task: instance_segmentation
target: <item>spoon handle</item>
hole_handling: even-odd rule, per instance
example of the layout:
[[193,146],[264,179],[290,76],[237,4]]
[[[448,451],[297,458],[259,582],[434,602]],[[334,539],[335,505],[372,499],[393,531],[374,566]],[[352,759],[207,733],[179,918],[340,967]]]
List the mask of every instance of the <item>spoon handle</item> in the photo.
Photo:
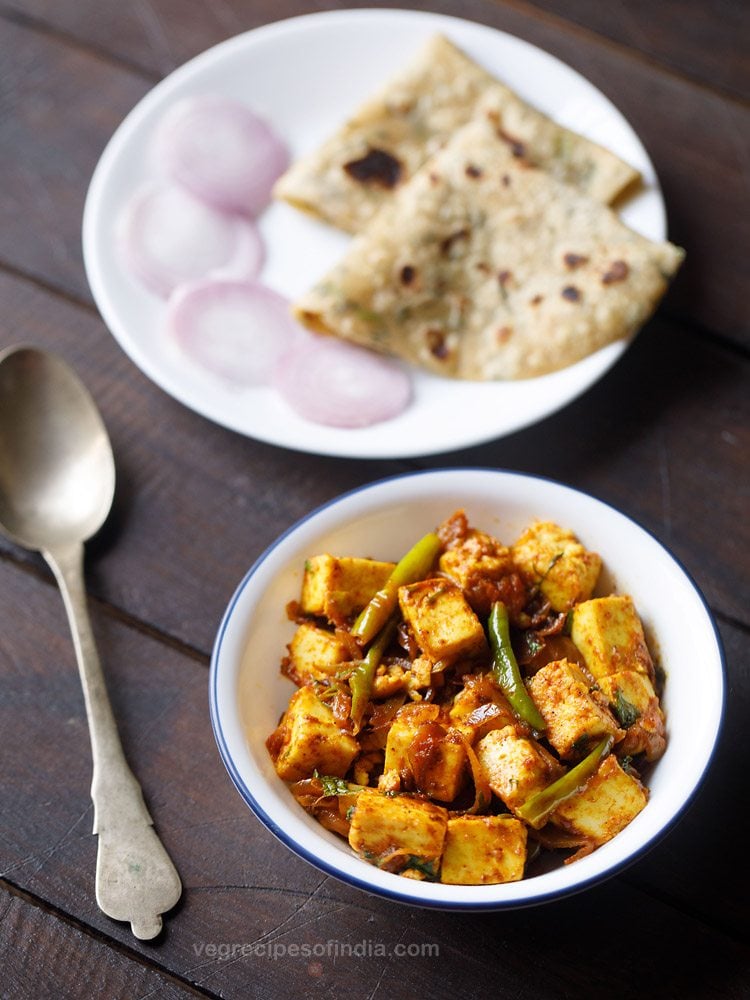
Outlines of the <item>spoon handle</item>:
[[62,594],[73,639],[84,696],[92,749],[93,771],[91,794],[94,806],[94,833],[98,835],[96,882],[97,903],[104,913],[115,919],[129,921],[134,935],[143,941],[155,937],[162,928],[161,915],[176,904],[181,894],[180,878],[162,843],[156,834],[139,785],[125,758],[109,698],[88,615],[83,574],[83,544],[75,544],[46,549],[44,555],[55,576]]

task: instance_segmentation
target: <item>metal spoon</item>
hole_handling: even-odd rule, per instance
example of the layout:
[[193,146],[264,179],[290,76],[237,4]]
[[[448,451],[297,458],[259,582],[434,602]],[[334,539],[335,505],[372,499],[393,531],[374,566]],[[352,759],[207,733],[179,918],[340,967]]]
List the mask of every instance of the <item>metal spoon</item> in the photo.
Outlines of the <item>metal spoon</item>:
[[58,357],[23,345],[0,352],[0,529],[20,545],[41,552],[53,571],[61,591],[72,633],[88,718],[93,761],[92,798],[94,805],[94,833],[98,835],[96,900],[103,912],[114,919],[130,921],[134,936],[145,941],[156,936],[162,928],[161,914],[174,907],[181,894],[180,877],[155,831],[138,782],[127,764],[108,697],[87,611],[83,577],[83,543],[100,528],[110,509],[114,493],[114,461],[108,436],[94,401],[73,371]]

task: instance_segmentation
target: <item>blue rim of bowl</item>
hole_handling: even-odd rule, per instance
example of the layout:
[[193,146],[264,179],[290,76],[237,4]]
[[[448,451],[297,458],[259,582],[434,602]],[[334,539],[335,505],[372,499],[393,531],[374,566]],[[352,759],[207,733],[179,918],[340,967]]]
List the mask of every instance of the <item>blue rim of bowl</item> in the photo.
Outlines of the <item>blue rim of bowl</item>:
[[[391,901],[424,908],[454,911],[494,911],[525,908],[568,897],[601,883],[622,872],[654,848],[675,826],[688,810],[702,786],[716,752],[725,717],[727,678],[725,650],[714,617],[702,592],[680,559],[651,531],[634,518],[613,505],[592,494],[546,476],[480,466],[447,467],[398,474],[370,482],[341,494],[320,505],[289,527],[256,559],[237,587],[222,617],[211,656],[209,679],[209,710],[214,737],[223,763],[235,787],[249,808],[270,832],[293,853],[324,873],[346,884]],[[218,712],[218,662],[223,639],[237,603],[253,576],[274,550],[290,535],[307,522],[329,508],[360,493],[397,481],[435,475],[474,472],[507,475],[550,484],[583,496],[612,510],[649,536],[673,561],[683,573],[702,605],[712,629],[721,668],[721,703],[712,745],[701,772],[681,806],[664,826],[628,857],[609,868],[569,887],[535,895],[527,899],[454,902],[413,897],[373,884],[365,879],[341,871],[301,845],[273,820],[256,800],[240,775],[227,745]]]

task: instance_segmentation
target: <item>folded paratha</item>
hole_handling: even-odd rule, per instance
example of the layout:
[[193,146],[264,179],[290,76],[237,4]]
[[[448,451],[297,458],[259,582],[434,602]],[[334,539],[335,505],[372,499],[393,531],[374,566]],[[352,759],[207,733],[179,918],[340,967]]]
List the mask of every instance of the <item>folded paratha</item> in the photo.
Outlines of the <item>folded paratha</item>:
[[639,179],[639,172],[599,145],[559,125],[529,105],[440,34],[432,37],[420,52],[349,120],[317,150],[297,161],[277,182],[273,195],[350,233],[360,232],[373,216],[454,133],[475,115],[490,111],[512,146],[527,159],[606,204]]
[[668,242],[654,243],[626,227],[612,210],[529,164],[486,117],[469,122],[396,194],[361,235],[355,237],[341,262],[293,305],[296,317],[309,327],[388,353],[439,374],[464,379],[515,379],[539,375],[567,366],[612,341],[630,335],[649,317],[683,258],[683,252]]

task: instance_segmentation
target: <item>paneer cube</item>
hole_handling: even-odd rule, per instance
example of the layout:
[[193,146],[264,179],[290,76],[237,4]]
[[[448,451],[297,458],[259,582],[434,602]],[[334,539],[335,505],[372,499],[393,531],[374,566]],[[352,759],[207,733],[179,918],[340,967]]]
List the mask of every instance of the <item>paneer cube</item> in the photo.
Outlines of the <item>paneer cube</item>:
[[332,632],[308,622],[303,622],[297,629],[287,648],[289,654],[282,666],[282,671],[299,686],[311,680],[323,680],[335,674],[343,663],[349,661],[349,653],[345,644]]
[[415,868],[433,878],[437,877],[447,829],[448,814],[446,809],[435,804],[403,795],[392,797],[367,788],[358,794],[350,825],[349,844],[361,857],[385,869],[396,873]]
[[624,734],[607,706],[607,701],[578,666],[565,659],[549,663],[538,671],[527,683],[528,689],[547,726],[545,735],[559,756],[564,759],[581,758],[598,742],[605,736],[611,736],[616,740],[621,739]]
[[653,762],[661,757],[666,746],[665,719],[652,683],[646,674],[635,671],[623,671],[600,678],[599,683],[602,693],[607,699],[613,714],[625,731],[625,735],[616,748],[617,756],[644,754],[646,760]]
[[440,557],[439,564],[440,571],[456,582],[464,591],[470,604],[479,614],[488,615],[494,600],[503,599],[504,603],[516,605],[512,610],[519,610],[526,603],[526,590],[521,581],[510,550],[490,535],[469,527],[459,541],[453,542]]
[[647,646],[642,625],[631,598],[625,594],[599,598],[583,602],[574,608],[571,617],[571,638],[583,656],[588,670],[595,679],[628,670],[644,673],[653,681],[654,675],[653,663]]
[[423,703],[405,704],[399,709],[389,729],[386,744],[384,767],[385,772],[395,771],[402,779],[407,780],[411,771],[408,757],[408,750],[417,732],[422,725],[438,721],[440,714],[439,705]]
[[324,775],[344,776],[359,751],[358,743],[352,736],[338,727],[331,709],[318,699],[311,687],[304,686],[298,689],[293,695],[278,727],[268,739],[267,744],[279,776],[286,781],[296,781],[311,776],[314,769]]
[[648,793],[637,779],[623,770],[615,756],[610,754],[582,789],[566,800],[550,815],[553,824],[588,841],[596,847],[611,839],[633,820],[647,803]]
[[598,555],[585,549],[573,532],[550,522],[536,522],[525,530],[511,548],[513,559],[530,585],[538,586],[556,612],[568,611],[573,605],[590,597],[596,585],[601,567],[601,560]]
[[485,533],[474,529],[469,529],[461,542],[449,548],[439,558],[439,569],[466,590],[477,577],[497,579],[514,571],[515,567],[509,548]]
[[326,617],[333,622],[338,622],[357,613],[363,609],[378,590],[382,588],[395,567],[393,563],[353,557],[335,557],[329,554],[322,554],[306,559],[301,596],[301,610],[307,614]]
[[449,884],[474,885],[495,884],[520,880],[523,876],[526,857],[527,830],[521,821],[505,815],[489,816],[466,815],[449,818],[441,867],[441,882]]
[[455,696],[449,712],[450,723],[462,733],[472,745],[492,730],[515,724],[516,720],[513,712],[504,696],[489,676],[485,673],[465,676],[464,685]]
[[485,634],[479,619],[467,602],[460,587],[446,578],[434,578],[399,587],[399,602],[403,616],[410,626],[422,653],[434,662],[452,663],[463,657],[469,658],[482,653],[486,648]]
[[503,729],[491,731],[477,745],[476,752],[481,766],[492,790],[512,812],[519,808],[530,796],[553,782],[564,774],[564,768],[552,755],[533,739],[518,735],[514,726],[508,726]]
[[387,737],[382,788],[396,788],[396,776],[399,788],[404,785],[440,801],[452,802],[466,783],[467,769],[467,754],[460,736],[439,721],[441,717],[439,707],[431,704],[411,704],[401,708],[395,718]]
[[462,789],[466,781],[467,767],[467,754],[463,741],[457,732],[445,728],[438,723],[428,723],[420,727],[408,749],[407,755],[414,783],[418,791],[441,802],[452,802]]

